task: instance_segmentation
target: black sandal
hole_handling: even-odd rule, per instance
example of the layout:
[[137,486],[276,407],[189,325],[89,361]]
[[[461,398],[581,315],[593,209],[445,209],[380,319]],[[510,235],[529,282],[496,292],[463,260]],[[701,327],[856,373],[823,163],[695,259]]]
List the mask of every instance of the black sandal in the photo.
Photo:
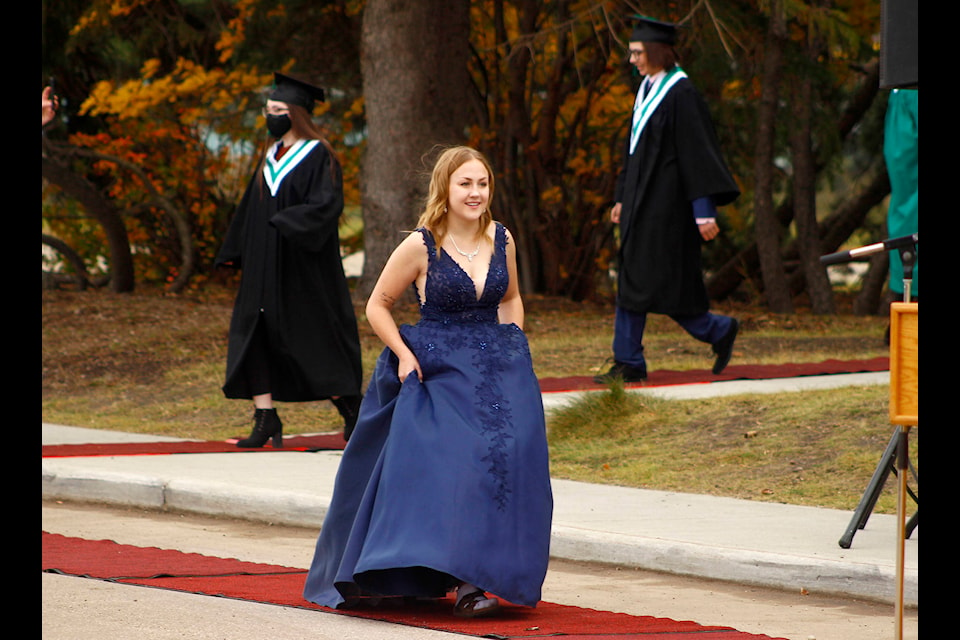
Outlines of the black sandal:
[[[459,598],[454,609],[454,615],[458,617],[468,618],[472,618],[490,615],[498,611],[500,607],[499,599],[488,597],[486,593],[481,590],[477,590]],[[480,603],[489,603],[493,603],[480,607]]]

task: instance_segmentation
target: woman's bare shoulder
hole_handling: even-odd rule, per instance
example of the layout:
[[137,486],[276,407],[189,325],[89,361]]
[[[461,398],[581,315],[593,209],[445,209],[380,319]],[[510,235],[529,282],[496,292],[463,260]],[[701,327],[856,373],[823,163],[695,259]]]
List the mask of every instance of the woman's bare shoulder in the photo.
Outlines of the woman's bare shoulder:
[[420,229],[407,233],[393,252],[393,254],[408,260],[427,256],[426,244],[426,240]]

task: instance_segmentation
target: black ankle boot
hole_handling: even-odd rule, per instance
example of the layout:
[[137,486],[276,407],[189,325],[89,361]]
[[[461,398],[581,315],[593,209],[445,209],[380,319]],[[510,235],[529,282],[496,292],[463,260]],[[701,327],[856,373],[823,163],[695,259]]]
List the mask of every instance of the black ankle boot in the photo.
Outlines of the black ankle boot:
[[254,426],[249,437],[238,441],[236,447],[245,448],[262,448],[266,442],[272,438],[272,444],[274,448],[283,448],[282,431],[282,423],[275,409],[256,409],[254,416]]
[[349,441],[357,421],[360,405],[362,400],[362,396],[342,396],[331,400],[342,416],[345,422],[344,429],[344,440]]

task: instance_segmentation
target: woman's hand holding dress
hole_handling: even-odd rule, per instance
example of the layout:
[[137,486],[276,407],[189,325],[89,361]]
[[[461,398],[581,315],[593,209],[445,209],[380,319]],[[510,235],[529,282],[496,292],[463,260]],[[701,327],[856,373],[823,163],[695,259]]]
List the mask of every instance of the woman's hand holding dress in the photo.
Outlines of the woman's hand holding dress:
[[400,244],[388,260],[368,301],[366,308],[367,319],[376,334],[399,359],[398,376],[402,383],[410,373],[415,373],[422,382],[423,376],[418,359],[403,340],[392,314],[393,305],[413,283],[422,281],[426,277],[427,267],[427,252],[419,233],[412,233]]

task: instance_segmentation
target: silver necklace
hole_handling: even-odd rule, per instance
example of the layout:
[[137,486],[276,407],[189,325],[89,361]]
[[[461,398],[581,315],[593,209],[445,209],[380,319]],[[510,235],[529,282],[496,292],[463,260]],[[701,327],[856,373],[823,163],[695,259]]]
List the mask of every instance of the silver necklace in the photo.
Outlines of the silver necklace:
[[454,245],[456,251],[462,256],[467,258],[469,263],[478,255],[480,248],[480,242],[478,241],[476,249],[472,252],[466,252],[460,249],[455,239],[451,233],[450,238]]

